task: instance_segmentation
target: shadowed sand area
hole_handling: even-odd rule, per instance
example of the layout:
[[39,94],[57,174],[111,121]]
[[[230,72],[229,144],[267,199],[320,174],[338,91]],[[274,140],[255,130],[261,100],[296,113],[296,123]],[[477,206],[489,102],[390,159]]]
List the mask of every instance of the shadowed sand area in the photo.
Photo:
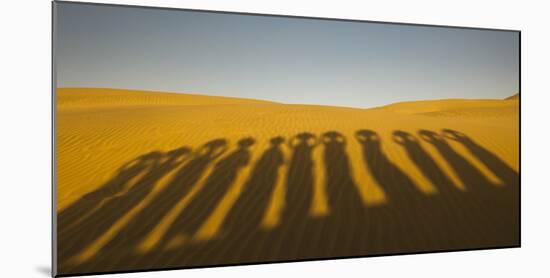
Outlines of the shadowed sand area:
[[59,274],[68,274],[326,258],[430,251],[519,246],[519,101],[517,97],[504,100],[442,100],[407,102],[369,109],[308,105],[293,105],[257,100],[183,94],[105,89],[65,89],[57,89],[57,206]]

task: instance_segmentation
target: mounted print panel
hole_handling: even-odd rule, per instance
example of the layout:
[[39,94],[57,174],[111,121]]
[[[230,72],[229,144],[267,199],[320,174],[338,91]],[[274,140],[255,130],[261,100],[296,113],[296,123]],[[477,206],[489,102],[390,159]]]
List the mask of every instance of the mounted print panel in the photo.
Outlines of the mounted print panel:
[[520,32],[516,31],[281,16],[64,2],[53,2],[55,159],[54,271],[58,276],[342,258],[520,246],[519,110]]

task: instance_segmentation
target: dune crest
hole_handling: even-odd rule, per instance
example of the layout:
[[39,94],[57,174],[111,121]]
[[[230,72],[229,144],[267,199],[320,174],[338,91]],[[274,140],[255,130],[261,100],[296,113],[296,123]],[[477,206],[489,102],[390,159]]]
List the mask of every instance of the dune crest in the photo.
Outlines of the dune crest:
[[515,94],[509,97],[505,98],[507,100],[515,100],[519,99],[519,93]]
[[275,102],[250,99],[228,97],[210,96],[196,94],[160,92],[103,88],[58,88],[56,92],[57,98],[57,106],[59,109],[70,108],[84,108],[103,107],[126,106],[169,105],[208,105],[231,104],[271,104]]
[[478,99],[480,100],[464,99],[446,99],[442,100],[430,100],[420,101],[402,102],[380,107],[380,109],[385,109],[393,112],[407,114],[420,114],[449,111],[472,110],[482,111],[484,109],[490,110],[499,109],[505,110],[509,108],[516,108],[517,104],[513,102],[507,102],[500,100]]

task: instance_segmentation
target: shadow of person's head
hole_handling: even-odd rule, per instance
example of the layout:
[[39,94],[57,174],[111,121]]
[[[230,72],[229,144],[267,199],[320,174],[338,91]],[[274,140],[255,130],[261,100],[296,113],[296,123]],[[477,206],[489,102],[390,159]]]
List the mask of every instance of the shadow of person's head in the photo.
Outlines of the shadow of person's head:
[[171,150],[165,153],[165,161],[175,161],[179,162],[183,159],[188,155],[191,154],[192,150],[188,147],[184,147],[186,146]]
[[129,172],[133,173],[144,169],[149,169],[158,165],[164,156],[164,153],[157,151],[152,151],[140,156],[137,158],[123,165],[118,169],[119,173]]
[[219,156],[225,152],[227,148],[227,140],[218,138],[210,141],[201,146],[197,152],[197,156],[208,159],[213,159]]
[[119,174],[120,173],[137,171],[140,169],[146,168],[158,164],[159,162],[163,157],[163,153],[159,151],[152,151],[150,152],[142,155],[126,163],[118,169]]
[[255,139],[254,139],[251,137],[247,137],[240,139],[238,142],[239,149],[247,149],[253,145],[255,144]]
[[463,133],[455,130],[447,129],[443,129],[442,132],[443,136],[448,139],[454,140],[459,142],[466,143],[470,141],[471,141],[470,138]]
[[368,144],[374,143],[379,144],[380,142],[380,138],[378,134],[374,131],[365,129],[361,130],[358,130],[355,135],[356,139],[361,143],[365,144],[370,143]]
[[290,146],[294,148],[298,146],[305,146],[312,147],[316,145],[317,144],[317,140],[315,135],[311,133],[307,132],[302,132],[293,137],[290,141]]
[[397,130],[393,132],[393,141],[401,145],[408,146],[419,143],[416,137],[415,137],[411,134],[407,132],[399,130]]
[[446,142],[442,136],[435,132],[427,130],[419,130],[418,133],[420,137],[421,138],[425,141],[430,143],[439,145],[442,144],[446,144]]
[[329,132],[325,132],[322,136],[322,140],[324,144],[335,144],[344,145],[346,144],[346,140],[344,136],[340,133],[336,131],[327,131]]
[[277,147],[284,143],[285,140],[284,137],[280,136],[277,136],[272,138],[271,137],[270,142],[273,147]]

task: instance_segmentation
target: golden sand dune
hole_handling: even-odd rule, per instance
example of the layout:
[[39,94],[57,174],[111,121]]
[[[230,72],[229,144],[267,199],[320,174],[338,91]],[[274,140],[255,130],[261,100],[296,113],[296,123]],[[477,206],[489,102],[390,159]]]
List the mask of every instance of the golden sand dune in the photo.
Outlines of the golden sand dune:
[[516,95],[513,95],[509,97],[506,98],[506,100],[518,100],[519,98],[519,94],[514,94]]
[[[396,103],[382,107],[379,109],[389,110],[397,113],[412,114],[422,114],[438,112],[469,110],[477,110],[481,111],[486,110],[504,110],[502,115],[512,114],[517,113],[517,110],[508,111],[508,108],[515,108],[511,103],[499,100],[495,100],[481,99],[477,100],[469,99],[446,99],[444,100],[438,100],[420,101]],[[514,99],[506,98],[512,100]]]
[[58,247],[60,270],[62,274],[271,261],[510,246],[519,245],[519,179],[518,175],[519,157],[518,100],[448,100],[401,103],[370,109],[362,109],[309,105],[290,105],[265,101],[181,94],[101,89],[57,89]]
[[206,105],[229,104],[252,104],[271,103],[267,101],[227,97],[215,97],[200,95],[159,92],[131,90],[110,89],[106,88],[62,88],[57,91],[57,109],[66,109],[77,108],[75,109],[110,107],[150,105]]

